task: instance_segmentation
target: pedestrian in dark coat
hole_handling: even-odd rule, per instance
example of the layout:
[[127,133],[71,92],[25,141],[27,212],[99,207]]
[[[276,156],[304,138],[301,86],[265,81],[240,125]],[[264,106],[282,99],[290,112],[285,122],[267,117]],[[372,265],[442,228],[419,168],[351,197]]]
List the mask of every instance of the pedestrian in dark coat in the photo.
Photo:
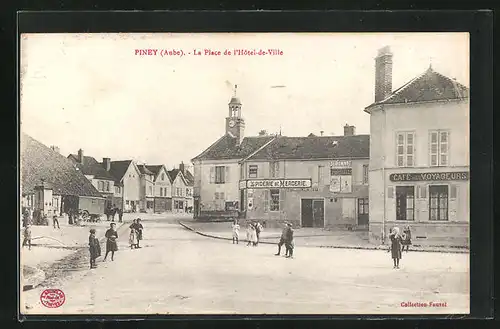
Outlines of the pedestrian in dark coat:
[[294,232],[291,223],[288,223],[288,227],[286,237],[285,239],[286,255],[287,258],[293,258],[294,244],[294,236],[293,238]]
[[403,252],[406,246],[407,253],[409,250],[409,245],[411,245],[412,244],[411,239],[411,231],[409,226],[406,226],[403,231],[402,240],[402,250]]
[[96,238],[95,233],[96,233],[95,229],[91,229],[90,231],[89,240],[90,263],[90,268],[92,269],[97,267],[96,262],[96,258],[100,257],[101,255],[101,250],[99,240]]
[[253,225],[255,226],[256,237],[257,241],[256,244],[257,246],[260,240],[260,235],[263,230],[263,226],[259,223],[261,222],[257,222]]
[[31,249],[31,242],[32,236],[31,229],[31,225],[28,221],[27,223],[23,233],[24,237],[22,247],[23,245],[23,247],[27,245],[30,251]]
[[117,209],[115,205],[113,205],[113,207],[111,211],[111,215],[113,223],[115,220],[115,216],[117,213]]
[[274,255],[279,256],[280,254],[281,248],[285,243],[287,233],[288,229],[288,223],[285,223],[285,227],[284,227],[281,235],[280,240],[278,244],[278,252]]
[[120,222],[124,221],[122,220],[123,214],[123,209],[119,208],[121,209],[118,209],[119,222]]
[[110,224],[110,229],[106,230],[105,237],[107,238],[106,249],[106,253],[103,261],[105,261],[110,251],[111,253],[111,259],[113,262],[114,258],[114,252],[118,250],[117,243],[118,235],[116,230],[116,226],[115,222]]
[[139,217],[136,222],[137,238],[137,248],[141,248],[140,246],[140,242],[143,238],[143,225],[141,224],[141,220]]
[[389,236],[389,237],[391,241],[391,254],[394,264],[394,268],[400,269],[399,268],[399,262],[402,257],[401,248],[401,244],[402,238],[399,232],[399,228],[398,227],[394,227],[392,231]]

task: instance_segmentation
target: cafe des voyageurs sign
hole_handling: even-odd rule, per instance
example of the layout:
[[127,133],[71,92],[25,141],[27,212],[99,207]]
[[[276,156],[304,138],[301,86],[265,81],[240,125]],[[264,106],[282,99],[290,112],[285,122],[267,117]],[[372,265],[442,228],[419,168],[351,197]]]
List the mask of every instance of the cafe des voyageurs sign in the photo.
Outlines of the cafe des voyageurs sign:
[[391,174],[389,177],[390,181],[396,182],[407,181],[405,182],[412,181],[460,181],[469,180],[469,172],[435,172],[431,173],[411,173]]

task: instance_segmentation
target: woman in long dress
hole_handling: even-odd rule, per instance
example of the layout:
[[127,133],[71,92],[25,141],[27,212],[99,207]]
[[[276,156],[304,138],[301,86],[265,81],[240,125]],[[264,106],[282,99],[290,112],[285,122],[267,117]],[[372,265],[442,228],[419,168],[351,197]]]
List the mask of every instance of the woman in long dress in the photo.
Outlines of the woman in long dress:
[[106,249],[106,253],[104,258],[103,261],[106,261],[107,256],[111,251],[111,260],[114,261],[114,252],[118,250],[117,243],[118,235],[116,229],[116,224],[112,222],[110,225],[110,228],[106,231],[105,236],[107,238]]
[[257,237],[256,233],[255,226],[250,223],[249,223],[247,227],[247,242],[248,240],[247,246],[251,245],[256,246],[257,244]]
[[401,249],[401,244],[402,238],[398,227],[394,227],[391,232],[389,236],[391,243],[391,255],[394,263],[394,267],[395,269],[399,269],[399,262],[402,256]]
[[137,236],[137,232],[135,228],[136,227],[131,227],[129,238],[129,242],[131,249],[137,248],[138,241]]

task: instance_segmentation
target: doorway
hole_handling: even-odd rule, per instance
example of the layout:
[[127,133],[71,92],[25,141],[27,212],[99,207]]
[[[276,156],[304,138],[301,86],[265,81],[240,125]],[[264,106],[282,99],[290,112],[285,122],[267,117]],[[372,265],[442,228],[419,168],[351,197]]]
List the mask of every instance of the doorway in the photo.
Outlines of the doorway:
[[358,201],[358,225],[368,225],[369,219],[369,203],[368,198],[359,198]]
[[301,199],[301,227],[319,227],[324,228],[324,199]]
[[414,186],[396,186],[396,220],[414,220],[414,204],[415,206]]

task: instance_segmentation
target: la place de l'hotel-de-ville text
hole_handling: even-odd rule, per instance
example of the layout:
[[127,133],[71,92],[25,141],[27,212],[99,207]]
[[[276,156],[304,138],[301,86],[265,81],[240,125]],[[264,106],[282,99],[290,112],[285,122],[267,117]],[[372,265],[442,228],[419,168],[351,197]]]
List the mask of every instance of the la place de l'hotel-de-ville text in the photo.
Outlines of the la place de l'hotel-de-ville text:
[[194,218],[237,218],[265,222],[268,227],[281,226],[286,221],[297,227],[314,227],[338,230],[352,229],[369,231],[370,241],[384,243],[390,228],[410,226],[413,239],[422,245],[469,246],[469,91],[467,87],[433,69],[431,65],[419,75],[397,89],[392,88],[393,53],[387,45],[379,50],[375,59],[375,101],[363,109],[370,117],[370,135],[356,135],[354,126],[345,125],[343,136],[310,135],[306,137],[290,137],[279,134],[274,135],[244,136],[245,121],[242,115],[242,103],[236,94],[230,99],[225,134],[192,160],[194,167]]

